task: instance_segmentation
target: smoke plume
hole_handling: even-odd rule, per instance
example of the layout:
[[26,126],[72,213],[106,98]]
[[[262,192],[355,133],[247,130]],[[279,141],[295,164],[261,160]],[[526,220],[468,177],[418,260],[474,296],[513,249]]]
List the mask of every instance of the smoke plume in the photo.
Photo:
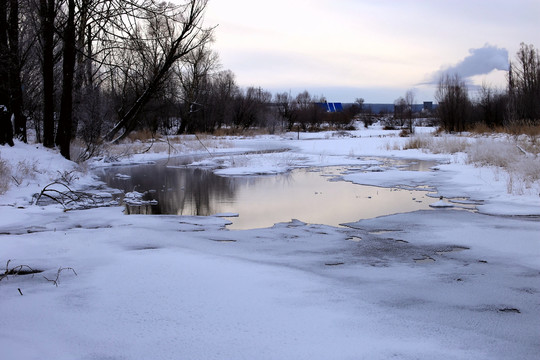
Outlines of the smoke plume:
[[508,70],[509,62],[508,50],[487,44],[483,46],[483,47],[469,50],[469,55],[457,64],[443,68],[431,75],[428,83],[437,83],[441,76],[445,74],[457,74],[464,78],[468,78],[477,75],[487,74],[494,70]]

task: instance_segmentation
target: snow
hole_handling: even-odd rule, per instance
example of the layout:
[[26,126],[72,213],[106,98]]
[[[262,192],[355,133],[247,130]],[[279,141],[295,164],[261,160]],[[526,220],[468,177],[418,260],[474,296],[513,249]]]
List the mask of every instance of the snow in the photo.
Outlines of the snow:
[[[509,193],[504,171],[466,163],[463,154],[432,154],[417,150],[398,150],[406,140],[379,128],[353,130],[347,138],[328,133],[290,134],[227,139],[228,149],[205,144],[212,155],[195,148],[191,166],[205,166],[229,177],[284,172],[296,167],[346,165],[350,170],[343,179],[360,184],[407,188],[428,187],[454,208],[441,207],[356,221],[345,227],[309,224],[293,219],[268,228],[237,231],[227,230],[228,219],[238,213],[224,213],[209,217],[125,215],[119,206],[66,211],[61,205],[31,205],[32,195],[62,176],[72,175],[72,189],[81,190],[97,184],[91,170],[74,172],[76,165],[61,158],[56,151],[17,142],[15,148],[0,147],[0,159],[7,163],[19,181],[0,197],[0,275],[9,259],[9,269],[23,264],[42,273],[0,277],[1,357],[27,359],[190,359],[516,359],[536,359],[540,350],[540,220],[540,203],[536,187],[524,188],[521,194]],[[383,157],[438,161],[437,170],[420,172],[403,170],[380,163]],[[121,158],[120,163],[159,161],[170,155],[166,152]],[[478,213],[462,208],[459,204],[477,203]],[[95,159],[90,166],[106,166],[102,159]],[[465,200],[449,202],[455,196]],[[57,279],[57,286],[47,279]]]

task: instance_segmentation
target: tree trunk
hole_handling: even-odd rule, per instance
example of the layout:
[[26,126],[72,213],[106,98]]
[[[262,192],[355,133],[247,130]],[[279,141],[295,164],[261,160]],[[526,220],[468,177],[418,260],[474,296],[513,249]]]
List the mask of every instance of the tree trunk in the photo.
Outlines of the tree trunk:
[[57,132],[56,141],[56,145],[60,147],[60,152],[66,159],[70,159],[70,146],[72,131],[73,94],[73,86],[75,62],[76,57],[75,42],[75,27],[74,23],[75,11],[75,0],[69,0],[68,5],[68,17],[66,26],[64,30],[63,67],[63,82],[61,102],[60,115]]
[[42,48],[43,54],[42,65],[43,87],[43,145],[46,147],[54,147],[54,56],[54,38],[55,0],[40,0],[40,14],[42,38],[43,42]]
[[81,104],[85,101],[85,97],[92,93],[93,89],[92,82],[92,29],[91,25],[87,25],[88,21],[89,8],[91,5],[92,0],[82,0],[78,6],[78,22],[76,28],[76,53],[74,81],[73,105],[72,124],[72,139],[76,137],[79,130],[79,123],[82,109],[80,108]]
[[7,14],[7,0],[1,0],[0,3],[0,145],[5,145],[6,143],[13,147],[13,132],[10,113],[8,107],[10,103],[9,88],[9,71],[10,59],[9,54],[7,33],[8,29]]
[[9,65],[9,53],[7,31],[8,27],[7,16],[7,0],[0,0],[0,105],[8,106],[9,102],[9,90],[8,86],[9,80],[9,75],[8,71]]
[[11,112],[13,113],[14,121],[14,135],[20,140],[26,142],[27,140],[26,125],[26,118],[23,113],[23,97],[20,73],[21,70],[19,54],[19,13],[18,0],[10,0],[10,11],[8,32],[9,42],[10,63],[9,72],[9,81],[11,100]]

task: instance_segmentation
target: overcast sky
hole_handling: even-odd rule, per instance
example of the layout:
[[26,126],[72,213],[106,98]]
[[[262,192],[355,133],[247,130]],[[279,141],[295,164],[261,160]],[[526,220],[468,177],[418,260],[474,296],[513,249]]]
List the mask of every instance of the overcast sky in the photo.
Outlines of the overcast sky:
[[206,25],[216,25],[214,49],[218,52],[223,68],[233,70],[240,86],[259,86],[272,92],[291,91],[293,95],[305,89],[314,95],[324,95],[330,101],[352,102],[360,96],[368,103],[391,103],[409,89],[415,89],[417,102],[433,100],[435,86],[431,84],[445,71],[458,72],[474,84],[489,83],[495,86],[504,86],[508,58],[513,59],[522,41],[540,48],[540,0],[371,0],[279,0],[265,1],[243,0],[210,0],[206,14]]

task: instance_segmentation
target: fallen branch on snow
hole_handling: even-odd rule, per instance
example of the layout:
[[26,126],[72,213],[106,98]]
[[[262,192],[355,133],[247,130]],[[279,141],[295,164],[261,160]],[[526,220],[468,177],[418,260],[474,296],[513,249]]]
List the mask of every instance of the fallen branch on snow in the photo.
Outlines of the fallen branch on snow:
[[48,279],[47,277],[43,276],[47,281],[52,282],[57,287],[58,287],[59,279],[60,275],[63,270],[71,270],[77,277],[77,274],[74,269],[70,267],[64,268],[60,267],[57,272],[56,277],[55,279]]

